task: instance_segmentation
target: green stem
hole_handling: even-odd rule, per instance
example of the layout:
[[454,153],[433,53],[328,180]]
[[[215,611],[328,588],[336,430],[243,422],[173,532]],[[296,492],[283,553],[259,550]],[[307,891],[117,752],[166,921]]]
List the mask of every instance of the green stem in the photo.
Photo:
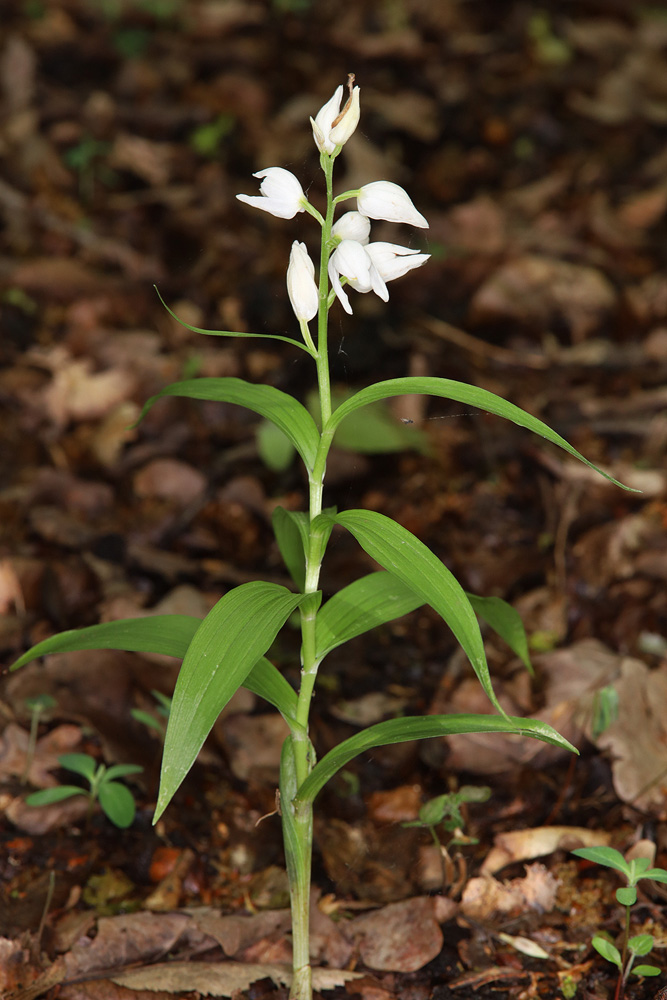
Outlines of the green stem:
[[[312,1000],[312,982],[309,952],[309,914],[313,818],[311,801],[295,809],[295,796],[315,764],[314,754],[308,736],[309,711],[319,663],[316,646],[316,618],[319,605],[318,589],[321,566],[328,534],[319,529],[315,519],[322,513],[323,489],[327,455],[334,433],[322,430],[315,463],[309,474],[309,535],[306,556],[304,592],[313,596],[301,604],[301,682],[298,696],[296,718],[297,725],[286,742],[281,763],[281,806],[292,912],[293,964],[293,980],[289,1000]],[[329,302],[328,261],[333,248],[331,233],[334,213],[333,185],[332,181],[334,158],[322,153],[321,164],[326,180],[327,205],[326,216],[322,218],[317,345],[316,349],[303,333],[308,347],[313,349],[317,370],[321,428],[325,428],[331,417],[332,405],[327,341]]]

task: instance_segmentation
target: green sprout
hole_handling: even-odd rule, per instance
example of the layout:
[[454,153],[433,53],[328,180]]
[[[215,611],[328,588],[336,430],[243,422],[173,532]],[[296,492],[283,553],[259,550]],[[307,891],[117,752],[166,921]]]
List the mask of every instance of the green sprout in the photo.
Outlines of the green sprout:
[[115,779],[144,771],[140,765],[120,764],[109,767],[103,764],[97,765],[95,759],[87,754],[73,753],[61,755],[58,759],[60,766],[85,778],[90,786],[88,790],[76,785],[62,785],[38,791],[26,797],[26,805],[37,807],[52,804],[80,794],[88,798],[88,821],[97,800],[108,818],[119,828],[127,828],[133,823],[136,810],[134,799],[128,788]]
[[[442,869],[442,887],[444,891],[447,886],[453,886],[453,891],[464,883],[466,875],[465,858],[459,853],[453,859],[449,852],[453,846],[475,845],[479,840],[464,833],[465,820],[461,808],[464,804],[485,802],[490,798],[491,790],[489,786],[469,786],[465,785],[455,792],[445,793],[430,800],[420,808],[417,820],[404,822],[402,827],[420,827],[428,829],[439,852]],[[445,845],[437,833],[437,826],[441,826],[451,836]]]
[[[172,699],[168,696],[157,690],[152,689],[151,693],[157,703],[155,710],[162,718],[157,720],[155,716],[141,709],[131,709],[130,715],[137,721],[143,724],[148,728],[158,732],[163,739],[166,731],[166,724],[169,718],[171,707]],[[166,722],[161,722],[163,718]]]
[[25,704],[31,715],[30,729],[24,769],[20,779],[22,784],[26,784],[28,779],[29,772],[34,759],[39,723],[41,718],[44,713],[56,705],[56,701],[50,694],[42,694],[26,699]]
[[631,908],[637,900],[637,884],[642,878],[667,885],[667,870],[660,868],[651,868],[649,859],[640,857],[627,861],[619,851],[610,847],[594,847],[577,849],[571,852],[576,856],[596,864],[612,868],[624,877],[627,885],[616,890],[616,899],[625,909],[625,919],[620,951],[607,935],[600,933],[595,934],[591,942],[594,949],[607,961],[614,965],[618,970],[618,977],[614,1000],[622,1000],[626,983],[631,973],[637,976],[658,976],[661,970],[657,967],[647,964],[634,965],[636,958],[646,956],[654,947],[654,940],[651,934],[641,934],[630,937],[630,924]]

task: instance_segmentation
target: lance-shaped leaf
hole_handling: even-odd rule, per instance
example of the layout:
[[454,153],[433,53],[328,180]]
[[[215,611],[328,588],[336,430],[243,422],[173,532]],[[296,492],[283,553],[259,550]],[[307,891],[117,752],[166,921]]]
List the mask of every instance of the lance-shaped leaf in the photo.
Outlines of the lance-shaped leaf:
[[254,581],[235,588],[223,596],[200,624],[187,650],[176,684],[165,739],[159,795],[154,821],[159,818],[193,764],[217,717],[239,686],[243,685],[253,666],[273,642],[280,628],[304,598],[279,585],[260,581]]
[[[157,615],[141,618],[123,619],[59,633],[35,645],[20,657],[9,669],[14,670],[37,658],[54,653],[101,649],[117,649],[132,652],[149,652],[172,656],[183,659],[201,621],[198,617],[183,615]],[[288,722],[295,719],[297,699],[295,692],[282,675],[270,661],[263,657],[257,661],[243,683],[244,686],[276,707]]]
[[156,285],[154,286],[162,304],[167,311],[179,324],[193,332],[210,336],[233,337],[243,338],[279,340],[300,348],[308,353],[312,353],[306,345],[292,338],[276,334],[263,334],[249,333],[237,331],[228,331],[204,329],[193,326],[177,316],[164,300]]
[[507,644],[521,660],[531,675],[534,674],[530,657],[528,641],[521,617],[514,607],[499,597],[482,597],[466,592],[471,604],[477,615],[491,627]]
[[272,386],[253,384],[241,379],[230,377],[219,378],[204,377],[173,383],[167,386],[145,403],[138,424],[157,400],[169,396],[185,397],[194,399],[229,403],[244,406],[270,420],[281,429],[300,454],[308,470],[312,470],[320,438],[315,422],[304,406],[291,396]]
[[467,655],[487,695],[496,709],[504,715],[492,687],[479,625],[472,607],[463,589],[453,575],[426,545],[405,528],[386,516],[374,511],[352,510],[336,515],[335,521],[348,529],[370,556],[399,579],[426,603],[435,609],[447,623]]
[[292,578],[299,591],[303,592],[305,585],[305,555],[308,545],[308,514],[304,512],[292,512],[278,505],[274,510],[272,516],[272,525],[281,555]]
[[385,721],[370,727],[344,741],[324,756],[315,766],[300,788],[296,797],[296,805],[312,801],[331,777],[356,756],[375,747],[419,739],[470,733],[505,733],[523,736],[530,736],[542,741],[576,753],[576,749],[549,725],[541,720],[473,714],[453,714],[418,717],[407,717]]
[[479,408],[510,420],[519,426],[526,428],[557,445],[620,487],[631,492],[640,492],[621,483],[589,461],[562,437],[542,421],[513,404],[487,390],[452,380],[426,376],[400,378],[379,382],[360,391],[340,405],[332,415],[325,429],[326,433],[333,432],[345,417],[361,407],[381,399],[411,393],[439,396]]
[[425,600],[390,572],[381,571],[369,574],[353,582],[331,597],[318,613],[316,623],[316,655],[318,660],[323,659],[330,651],[347,641],[375,627],[402,616],[423,604]]

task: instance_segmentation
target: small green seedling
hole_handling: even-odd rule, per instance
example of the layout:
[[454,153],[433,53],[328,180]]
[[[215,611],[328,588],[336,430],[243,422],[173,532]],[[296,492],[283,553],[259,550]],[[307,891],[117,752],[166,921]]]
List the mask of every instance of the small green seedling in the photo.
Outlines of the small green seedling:
[[89,783],[89,791],[76,785],[63,785],[38,791],[27,797],[26,804],[34,807],[52,804],[77,795],[84,795],[89,799],[88,819],[92,814],[95,803],[98,799],[102,810],[115,826],[126,829],[133,822],[136,810],[134,799],[128,788],[115,779],[140,772],[144,769],[140,765],[124,764],[113,765],[107,768],[104,764],[97,765],[95,759],[87,754],[73,753],[61,755],[58,760],[62,767],[84,777]]
[[661,970],[657,967],[649,964],[634,965],[636,958],[645,956],[653,949],[654,938],[649,933],[630,937],[630,920],[631,908],[637,900],[637,884],[642,878],[667,885],[667,870],[660,868],[651,868],[648,858],[637,858],[627,861],[618,850],[608,847],[594,847],[574,850],[573,854],[581,858],[603,866],[613,868],[625,878],[627,885],[616,890],[616,899],[625,909],[625,920],[621,950],[604,934],[595,934],[592,940],[592,945],[601,956],[619,969],[618,977],[614,1000],[622,1000],[624,989],[631,972],[638,976],[658,976]]
[[39,723],[41,718],[44,713],[56,705],[56,700],[50,695],[46,694],[42,694],[31,698],[26,699],[25,704],[31,715],[30,729],[24,769],[21,778],[21,783],[26,784],[28,779],[28,775],[34,759]]
[[[443,892],[448,885],[452,887],[452,895],[466,881],[466,866],[464,857],[459,853],[453,859],[448,851],[455,846],[475,845],[478,840],[465,834],[463,829],[466,823],[461,811],[461,805],[476,802],[485,802],[490,798],[491,790],[488,786],[463,786],[456,792],[446,793],[430,800],[420,808],[417,820],[405,822],[401,826],[408,827],[422,827],[428,829],[439,852],[441,861],[443,880]],[[436,828],[440,825],[451,835],[447,844],[442,843]]]
[[137,721],[143,724],[150,729],[155,730],[163,739],[166,731],[166,724],[169,718],[171,707],[172,699],[168,696],[157,690],[151,690],[151,693],[157,703],[156,708],[156,712],[165,720],[164,724],[161,719],[157,719],[148,712],[140,709],[131,709],[131,716]]

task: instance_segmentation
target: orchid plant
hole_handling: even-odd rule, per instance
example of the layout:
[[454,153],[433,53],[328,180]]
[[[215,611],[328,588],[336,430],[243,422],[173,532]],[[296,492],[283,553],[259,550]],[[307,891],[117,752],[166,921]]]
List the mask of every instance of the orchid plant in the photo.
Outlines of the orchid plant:
[[[295,589],[256,580],[227,591],[203,620],[184,615],[163,615],[106,623],[60,634],[35,645],[13,667],[50,652],[101,647],[157,652],[182,658],[166,732],[155,822],[161,816],[187,774],[222,709],[240,686],[249,688],[280,712],[288,727],[280,761],[279,804],[291,894],[293,941],[292,1000],[310,1000],[313,992],[309,951],[309,916],[314,800],[327,781],[358,754],[381,745],[458,733],[491,732],[528,735],[569,750],[576,749],[545,722],[507,716],[498,703],[490,678],[478,616],[498,632],[528,664],[526,637],[516,612],[501,600],[466,593],[445,565],[412,533],[382,513],[364,509],[338,511],[323,504],[327,456],[341,421],[368,404],[406,393],[431,394],[481,408],[531,430],[590,465],[582,455],[543,422],[491,392],[471,385],[438,377],[403,377],[372,384],[334,406],[328,356],[328,318],[337,301],[351,315],[350,289],[388,299],[388,283],[425,264],[430,255],[399,244],[369,241],[372,219],[427,229],[428,223],[402,187],[383,179],[334,195],[333,174],[336,161],[360,120],[360,93],[351,74],[345,106],[342,85],[311,121],[324,179],[326,200],[321,211],[309,200],[294,173],[276,166],[258,171],[259,195],[237,195],[243,203],[285,220],[307,212],[320,229],[318,268],[304,242],[293,242],[287,269],[287,291],[302,339],[272,335],[313,358],[317,376],[319,423],[298,400],[274,387],[230,377],[190,379],[171,384],[145,404],[144,413],[162,397],[175,396],[243,405],[276,425],[295,447],[306,469],[309,488],[306,512],[275,508],[272,527]],[[328,653],[346,641],[426,604],[437,610],[460,644],[497,714],[434,715],[388,719],[348,738],[318,760],[309,732],[309,713],[319,666]],[[329,537],[335,527],[349,531],[369,557],[382,567],[349,584],[323,603],[319,576]],[[298,610],[301,629],[301,682],[296,692],[266,655],[283,624]],[[205,330],[183,324],[206,335],[250,337],[271,335]],[[338,208],[350,201],[357,205],[335,219]]]

